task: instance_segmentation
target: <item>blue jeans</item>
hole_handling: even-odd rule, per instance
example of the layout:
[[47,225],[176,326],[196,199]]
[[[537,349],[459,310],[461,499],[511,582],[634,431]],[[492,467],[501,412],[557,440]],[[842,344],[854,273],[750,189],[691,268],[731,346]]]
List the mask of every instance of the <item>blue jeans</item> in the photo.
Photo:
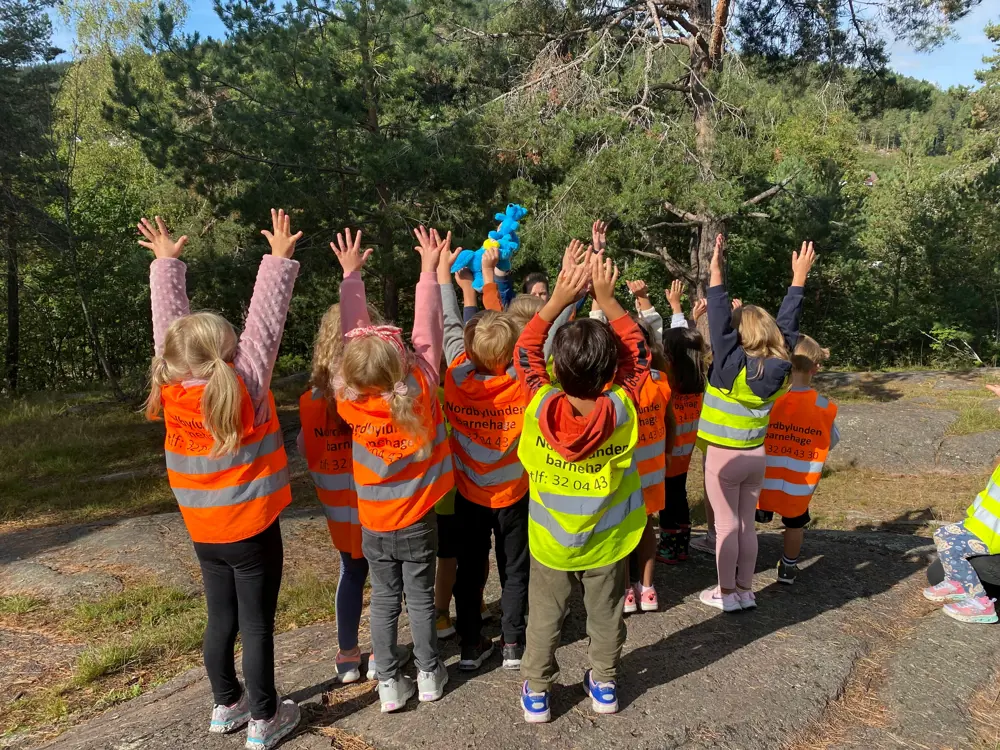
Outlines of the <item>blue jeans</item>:
[[437,516],[432,510],[420,520],[405,528],[389,532],[377,532],[362,528],[362,549],[369,564],[371,583],[370,615],[372,650],[377,656],[377,678],[381,681],[396,677],[399,666],[397,651],[398,621],[402,608],[402,596],[405,591],[410,627],[414,643],[414,659],[420,671],[434,671],[438,664],[438,653],[434,593],[437,547]]
[[945,578],[963,585],[970,597],[985,596],[985,590],[975,570],[967,558],[990,554],[987,545],[965,528],[964,524],[958,523],[939,528],[934,534],[934,539],[945,574]]
[[351,651],[358,646],[358,634],[363,605],[364,588],[369,572],[368,562],[365,558],[355,559],[350,553],[340,552],[341,564],[340,573],[336,593],[336,617],[338,644],[341,651]]

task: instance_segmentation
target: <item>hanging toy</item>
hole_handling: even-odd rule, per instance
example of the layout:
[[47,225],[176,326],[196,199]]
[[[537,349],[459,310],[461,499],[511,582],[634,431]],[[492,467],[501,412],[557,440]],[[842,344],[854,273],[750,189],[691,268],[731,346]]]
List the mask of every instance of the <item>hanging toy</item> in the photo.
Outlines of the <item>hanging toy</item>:
[[494,218],[500,222],[496,230],[490,232],[480,248],[476,250],[463,250],[456,258],[451,268],[452,274],[467,268],[473,272],[473,288],[481,292],[483,287],[482,258],[487,249],[495,249],[499,251],[499,259],[496,268],[505,272],[510,271],[513,253],[519,248],[520,242],[517,232],[521,220],[529,211],[518,204],[508,204],[504,213],[495,213]]

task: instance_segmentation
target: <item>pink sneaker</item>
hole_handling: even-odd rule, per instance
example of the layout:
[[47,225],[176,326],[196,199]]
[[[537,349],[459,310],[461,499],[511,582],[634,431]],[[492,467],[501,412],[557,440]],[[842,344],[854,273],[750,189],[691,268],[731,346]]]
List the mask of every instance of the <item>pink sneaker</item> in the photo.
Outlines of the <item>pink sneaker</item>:
[[658,611],[658,599],[655,587],[650,587],[647,589],[641,590],[640,603],[641,612],[653,612]]
[[727,612],[736,612],[742,610],[737,592],[722,594],[719,586],[713,586],[701,592],[698,599],[705,605],[711,607]]
[[923,589],[923,596],[930,601],[937,602],[959,601],[968,597],[963,585],[955,581],[945,579],[939,584],[929,587]]
[[969,598],[943,605],[943,612],[953,618],[962,622],[973,623],[998,623],[998,617],[995,610],[994,601],[985,595],[977,598]]
[[737,596],[742,610],[755,609],[757,606],[755,599],[755,593],[751,590],[737,590]]
[[636,613],[638,611],[636,591],[637,586],[628,586],[626,590],[623,613],[628,614]]

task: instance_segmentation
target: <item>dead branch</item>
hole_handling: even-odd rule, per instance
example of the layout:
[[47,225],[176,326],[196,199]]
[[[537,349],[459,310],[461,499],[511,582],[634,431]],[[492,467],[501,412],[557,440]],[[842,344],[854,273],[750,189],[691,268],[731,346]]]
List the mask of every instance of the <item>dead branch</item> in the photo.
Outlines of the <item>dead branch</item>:
[[773,197],[783,190],[785,186],[791,182],[796,177],[794,173],[766,190],[743,202],[742,207],[756,205]]
[[704,216],[699,214],[695,214],[676,207],[668,201],[663,201],[662,204],[665,210],[679,217],[685,221],[697,224],[702,224],[707,223],[708,219]]

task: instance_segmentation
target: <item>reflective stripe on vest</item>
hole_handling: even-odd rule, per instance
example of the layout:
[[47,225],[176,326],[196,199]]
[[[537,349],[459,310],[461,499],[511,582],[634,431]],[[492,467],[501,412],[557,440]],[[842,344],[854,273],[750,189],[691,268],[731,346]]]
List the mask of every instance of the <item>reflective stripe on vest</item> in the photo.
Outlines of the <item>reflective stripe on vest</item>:
[[685,445],[675,445],[672,451],[672,457],[680,457],[689,456],[692,454],[694,447],[694,443],[689,443]]
[[352,458],[353,444],[350,427],[337,416],[318,389],[313,388],[300,397],[299,406],[305,455],[317,496],[323,508],[332,542],[337,550],[357,560],[364,556],[361,547],[361,526],[358,516]]
[[967,516],[964,521],[964,526],[984,543],[992,554],[1000,554],[1000,467],[998,465],[983,491],[979,493],[967,512]]
[[759,509],[779,513],[785,518],[796,518],[806,513],[810,500],[820,481],[824,465],[831,446],[837,407],[811,389],[796,388],[778,397],[771,412],[768,434],[765,442],[766,456],[765,476],[758,504]]
[[728,392],[707,384],[698,429],[698,438],[715,445],[741,449],[751,449],[761,446],[767,433],[769,416],[775,400],[781,395],[781,391],[770,398],[764,399],[754,394],[747,382],[746,366],[740,372]]
[[704,393],[682,394],[674,392],[671,399],[671,406],[676,424],[674,442],[670,461],[667,467],[666,477],[676,477],[688,473],[692,453],[695,446]]
[[363,527],[378,532],[394,531],[411,525],[425,516],[454,486],[451,455],[441,409],[436,394],[419,367],[413,367],[406,379],[407,395],[416,400],[415,411],[423,421],[422,430],[414,436],[403,432],[393,424],[389,402],[380,395],[363,395],[356,400],[338,401],[338,414],[352,427],[354,444],[352,449],[354,477],[358,501],[359,518]]
[[254,426],[256,410],[241,377],[237,376],[241,395],[239,410],[243,432],[239,446],[234,453],[215,457],[210,456],[215,441],[203,423],[201,405],[205,384],[186,386],[182,383],[167,385],[162,390],[162,401],[166,428],[165,455],[169,482],[192,540],[201,543],[230,543],[249,538],[268,528],[291,500],[287,462],[273,396],[268,392],[268,420],[262,424]]
[[527,475],[516,454],[524,418],[524,393],[512,366],[500,374],[480,373],[463,352],[449,366],[444,376],[445,414],[450,430],[451,451],[454,461],[456,489],[469,502],[493,509],[509,507],[525,496],[528,489]]
[[559,392],[551,386],[543,386],[536,393],[528,407],[518,453],[530,477],[529,528],[529,546],[533,557],[540,563],[553,569],[570,571],[585,570],[611,564],[625,557],[636,547],[646,524],[646,514],[638,468],[634,453],[638,438],[637,413],[625,390],[615,385],[606,395],[611,398],[615,413],[615,428],[610,437],[589,456],[574,462],[566,461],[544,438],[539,420],[548,401]]

